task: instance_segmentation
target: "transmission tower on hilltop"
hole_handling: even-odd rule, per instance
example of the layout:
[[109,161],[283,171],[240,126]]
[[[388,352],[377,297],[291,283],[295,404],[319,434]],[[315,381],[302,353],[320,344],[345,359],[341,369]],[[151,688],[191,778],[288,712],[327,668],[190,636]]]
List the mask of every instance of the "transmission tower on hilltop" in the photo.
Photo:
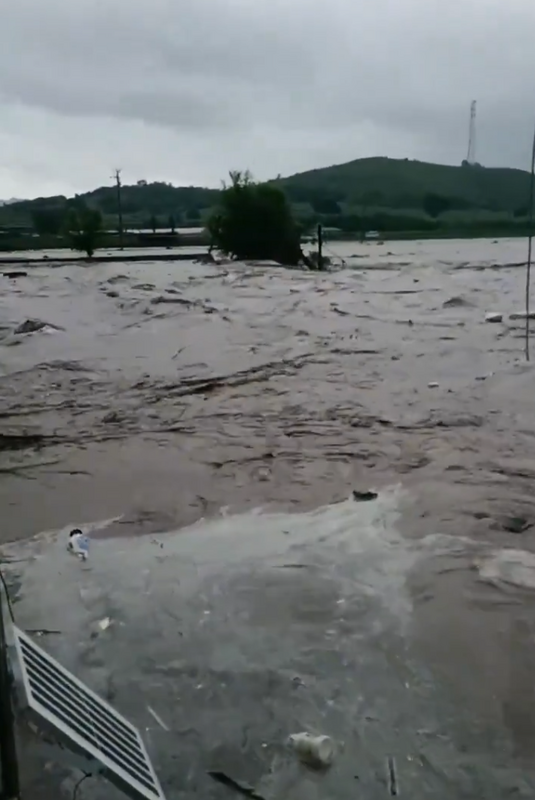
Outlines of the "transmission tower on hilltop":
[[476,101],[472,100],[470,108],[470,114],[469,133],[468,148],[466,162],[468,165],[472,165],[476,163]]

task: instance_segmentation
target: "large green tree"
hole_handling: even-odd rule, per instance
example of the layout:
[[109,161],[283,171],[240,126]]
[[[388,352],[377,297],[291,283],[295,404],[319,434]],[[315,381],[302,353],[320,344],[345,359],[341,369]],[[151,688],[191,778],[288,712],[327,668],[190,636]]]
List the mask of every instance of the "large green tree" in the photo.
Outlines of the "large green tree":
[[238,259],[268,259],[295,266],[304,259],[300,244],[300,234],[289,204],[283,191],[275,185],[255,182],[249,172],[234,171],[230,173],[230,183],[223,185],[219,205],[208,221],[208,227],[212,240],[213,246]]
[[80,205],[79,207],[71,207],[67,215],[65,223],[65,232],[70,242],[72,249],[86,253],[89,258],[93,256],[97,247],[102,227],[102,216],[99,210]]

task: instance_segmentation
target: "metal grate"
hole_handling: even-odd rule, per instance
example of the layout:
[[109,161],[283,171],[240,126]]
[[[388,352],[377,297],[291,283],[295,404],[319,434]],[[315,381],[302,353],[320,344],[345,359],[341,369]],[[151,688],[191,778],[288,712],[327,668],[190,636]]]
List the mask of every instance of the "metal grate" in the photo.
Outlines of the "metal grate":
[[75,751],[100,764],[99,771],[126,793],[136,800],[165,800],[160,786],[138,730],[107,703],[87,687],[41,648],[25,633],[13,625],[18,665],[26,707],[36,718],[36,722],[50,729]]

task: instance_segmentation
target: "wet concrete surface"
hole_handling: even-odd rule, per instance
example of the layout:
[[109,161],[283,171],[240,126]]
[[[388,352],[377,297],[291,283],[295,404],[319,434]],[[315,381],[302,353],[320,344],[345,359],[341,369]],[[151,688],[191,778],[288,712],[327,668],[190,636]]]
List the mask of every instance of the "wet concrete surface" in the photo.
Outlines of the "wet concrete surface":
[[[169,798],[202,793],[223,798],[230,790],[209,783],[204,770],[219,769],[260,786],[267,797],[387,797],[385,758],[395,755],[402,793],[423,798],[532,796],[535,723],[533,609],[533,368],[523,361],[523,322],[507,322],[507,314],[522,309],[525,253],[522,241],[330,245],[347,260],[345,269],[322,275],[246,265],[153,264],[35,267],[1,294],[0,493],[4,541],[21,540],[49,528],[61,533],[4,549],[15,563],[21,600],[15,605],[25,627],[61,629],[42,642],[100,692],[113,677],[115,703],[149,733],[151,751]],[[345,742],[332,771],[320,778],[298,768],[283,746],[285,735],[307,728]],[[64,551],[65,528],[115,516],[94,538],[91,559],[84,567]],[[346,499],[353,488],[379,490],[379,500],[363,504]],[[29,317],[50,324],[36,333],[13,333]],[[102,636],[90,637],[101,615],[117,620]],[[488,311],[504,311],[504,324],[484,323]],[[147,704],[165,721],[169,732],[156,725]],[[97,797],[100,787],[84,786],[84,794]]]

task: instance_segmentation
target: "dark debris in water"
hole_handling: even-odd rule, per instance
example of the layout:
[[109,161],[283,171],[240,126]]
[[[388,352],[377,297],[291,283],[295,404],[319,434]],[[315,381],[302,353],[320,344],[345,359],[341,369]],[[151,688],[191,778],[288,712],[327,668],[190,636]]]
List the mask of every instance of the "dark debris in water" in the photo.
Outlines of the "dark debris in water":
[[11,433],[7,432],[0,432],[0,451],[14,451],[41,447],[45,438],[41,433],[21,432],[23,431]]
[[24,334],[38,332],[46,328],[50,328],[56,330],[64,330],[64,328],[44,321],[39,319],[26,319],[25,321],[17,326],[14,331],[15,334]]
[[373,491],[368,491],[370,490],[365,491],[353,490],[353,497],[356,501],[363,502],[376,500],[378,497],[378,493]]
[[514,534],[518,534],[523,533],[533,526],[533,522],[521,516],[511,516],[509,517],[504,517],[501,521],[501,526],[504,530]]
[[208,775],[215,781],[224,785],[242,795],[253,799],[254,800],[265,800],[265,798],[260,794],[250,785],[242,781],[237,780],[229,776],[225,773],[221,771],[208,771]]
[[387,759],[387,773],[388,791],[391,796],[399,796],[399,788],[397,774],[396,762],[393,757],[389,756]]
[[454,296],[447,300],[443,304],[443,308],[464,308],[462,307],[470,308],[474,307],[474,303],[461,296]]

